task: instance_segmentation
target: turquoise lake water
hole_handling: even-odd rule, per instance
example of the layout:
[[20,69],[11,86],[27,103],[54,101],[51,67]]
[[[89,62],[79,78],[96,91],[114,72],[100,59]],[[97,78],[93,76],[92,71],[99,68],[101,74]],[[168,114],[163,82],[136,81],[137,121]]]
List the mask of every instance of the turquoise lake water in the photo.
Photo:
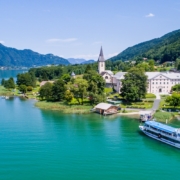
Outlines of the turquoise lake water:
[[[179,179],[180,161],[180,150],[149,138],[140,133],[138,129],[139,122],[135,119],[131,118],[116,116],[110,116],[104,117],[97,114],[83,115],[66,115],[58,112],[44,111],[34,107],[34,100],[24,100],[17,98],[6,100],[0,98],[0,179],[5,180],[37,180],[41,179],[46,180],[54,180],[58,179],[69,180],[87,180],[132,179],[149,180]],[[180,123],[175,120],[172,124],[180,127]]]

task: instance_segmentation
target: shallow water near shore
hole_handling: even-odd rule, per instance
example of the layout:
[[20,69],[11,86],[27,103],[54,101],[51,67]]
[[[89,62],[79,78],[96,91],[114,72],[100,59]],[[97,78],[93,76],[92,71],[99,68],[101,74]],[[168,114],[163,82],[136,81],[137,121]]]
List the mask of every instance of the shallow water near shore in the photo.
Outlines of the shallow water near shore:
[[[34,100],[25,100],[18,98],[13,98],[8,100],[0,99],[0,179],[23,179],[29,180],[44,179],[44,180],[55,179],[81,180],[118,179],[179,179],[180,159],[180,150],[149,138],[138,131],[139,122],[136,118],[122,117],[117,115],[104,117],[97,114],[75,115],[77,114],[63,114],[59,112],[40,110],[34,106]],[[175,120],[170,123],[177,127],[180,127],[180,122]]]

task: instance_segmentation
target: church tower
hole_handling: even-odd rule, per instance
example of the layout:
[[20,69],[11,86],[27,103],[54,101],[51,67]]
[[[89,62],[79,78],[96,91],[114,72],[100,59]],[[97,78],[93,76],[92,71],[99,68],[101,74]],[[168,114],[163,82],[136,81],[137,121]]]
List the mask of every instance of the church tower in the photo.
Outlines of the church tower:
[[101,72],[105,71],[105,61],[103,53],[102,46],[101,48],[98,60],[98,71],[100,75],[101,73]]

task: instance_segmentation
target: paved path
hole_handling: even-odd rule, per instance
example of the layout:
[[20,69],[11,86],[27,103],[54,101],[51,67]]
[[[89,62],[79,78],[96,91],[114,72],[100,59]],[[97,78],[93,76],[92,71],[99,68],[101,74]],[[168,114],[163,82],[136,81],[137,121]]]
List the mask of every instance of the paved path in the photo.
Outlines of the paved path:
[[160,94],[154,94],[156,95],[156,99],[154,100],[153,107],[150,109],[155,111],[158,110],[161,99]]
[[125,109],[130,110],[143,111],[154,111],[158,110],[161,99],[160,94],[154,94],[156,95],[156,99],[154,100],[153,107],[150,109],[141,109],[131,108],[127,108]]

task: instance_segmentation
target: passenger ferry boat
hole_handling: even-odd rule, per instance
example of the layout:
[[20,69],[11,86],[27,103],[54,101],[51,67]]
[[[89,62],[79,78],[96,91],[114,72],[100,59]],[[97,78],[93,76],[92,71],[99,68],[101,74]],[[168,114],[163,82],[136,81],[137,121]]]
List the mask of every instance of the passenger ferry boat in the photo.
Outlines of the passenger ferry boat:
[[165,143],[175,147],[178,148],[180,148],[180,129],[169,126],[155,121],[147,121],[143,124],[145,125],[140,125],[139,127],[142,132],[148,136],[157,140]]

